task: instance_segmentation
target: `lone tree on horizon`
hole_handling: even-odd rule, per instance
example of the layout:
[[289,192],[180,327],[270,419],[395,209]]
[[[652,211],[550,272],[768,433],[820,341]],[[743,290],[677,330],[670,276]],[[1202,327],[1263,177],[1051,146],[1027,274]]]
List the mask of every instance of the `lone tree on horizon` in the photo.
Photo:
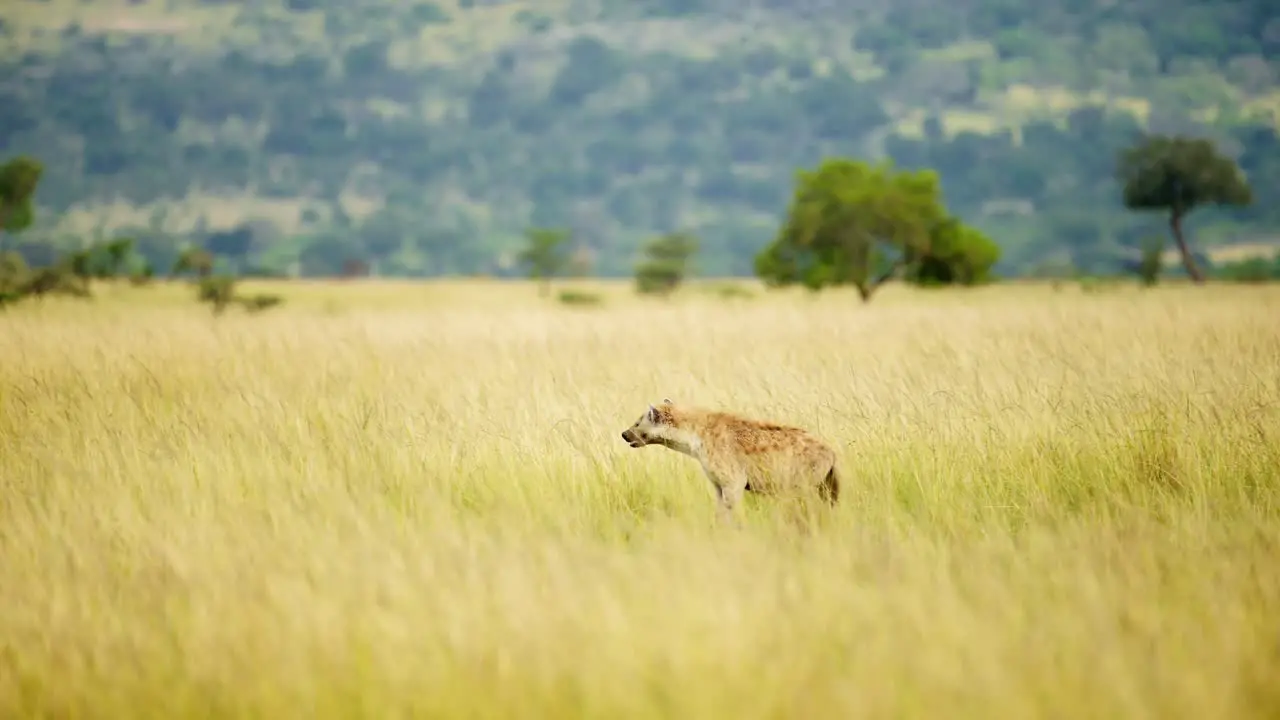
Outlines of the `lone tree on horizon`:
[[1220,154],[1209,139],[1180,136],[1150,135],[1119,154],[1118,177],[1123,186],[1123,202],[1126,208],[1139,211],[1160,210],[1169,212],[1169,224],[1188,275],[1194,283],[1203,283],[1205,278],[1193,259],[1183,232],[1183,219],[1197,207],[1204,205],[1246,206],[1252,202],[1252,190],[1234,161]]
[[567,249],[571,233],[562,229],[538,228],[529,228],[525,234],[527,245],[523,248],[518,257],[519,261],[527,267],[531,279],[539,282],[539,294],[543,297],[549,296],[551,279],[563,273],[569,264]]
[[640,293],[668,296],[682,284],[689,273],[691,260],[698,250],[699,244],[697,237],[685,232],[676,232],[651,239],[642,246],[643,259],[635,268],[636,287]]

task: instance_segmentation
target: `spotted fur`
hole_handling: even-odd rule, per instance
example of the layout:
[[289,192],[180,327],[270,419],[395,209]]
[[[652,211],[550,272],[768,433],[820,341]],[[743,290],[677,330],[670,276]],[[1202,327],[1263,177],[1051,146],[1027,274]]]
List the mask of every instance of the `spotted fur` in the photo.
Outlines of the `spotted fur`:
[[742,417],[729,413],[678,406],[666,398],[661,404],[651,405],[633,425],[621,434],[632,449],[655,445],[671,449],[696,459],[701,465],[716,494],[720,517],[731,517],[746,491],[772,496],[815,493],[830,504],[838,502],[840,483],[835,451],[804,429]]

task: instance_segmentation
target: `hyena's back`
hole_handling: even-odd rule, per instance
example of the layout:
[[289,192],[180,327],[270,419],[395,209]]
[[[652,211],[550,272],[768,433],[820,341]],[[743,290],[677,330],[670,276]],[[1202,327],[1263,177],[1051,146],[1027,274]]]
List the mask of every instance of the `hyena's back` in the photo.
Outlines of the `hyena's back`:
[[706,444],[726,448],[747,473],[747,490],[763,494],[785,494],[817,488],[821,496],[831,502],[838,500],[840,483],[835,452],[823,441],[804,429],[768,422],[749,419],[725,413],[708,413],[703,434]]

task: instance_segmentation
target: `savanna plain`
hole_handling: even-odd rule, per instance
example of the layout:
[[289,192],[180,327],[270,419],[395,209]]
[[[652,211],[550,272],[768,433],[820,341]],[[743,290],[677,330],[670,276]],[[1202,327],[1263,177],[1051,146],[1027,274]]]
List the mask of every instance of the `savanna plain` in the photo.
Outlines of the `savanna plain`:
[[[287,304],[264,313],[211,315],[187,287],[103,288],[94,301],[36,301],[0,314],[0,712],[4,717],[458,717],[741,718],[930,717],[1273,718],[1280,715],[1280,289],[1218,286],[1103,289],[1000,286],[956,292],[888,288],[864,307],[851,292],[777,292],[730,300],[694,284],[667,301],[637,299],[628,286],[600,284],[602,307],[564,307],[524,283],[370,283],[276,285]],[[751,495],[740,526],[716,526],[711,492],[696,462],[661,448],[629,449],[618,434],[661,398],[808,427],[837,447],[844,484],[838,507],[805,517]]]

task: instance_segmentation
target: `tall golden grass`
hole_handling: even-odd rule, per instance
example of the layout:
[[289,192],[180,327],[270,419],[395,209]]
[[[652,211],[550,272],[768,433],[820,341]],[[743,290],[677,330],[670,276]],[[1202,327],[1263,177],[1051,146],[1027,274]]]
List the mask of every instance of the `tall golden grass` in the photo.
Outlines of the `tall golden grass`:
[[[0,709],[4,717],[777,717],[1006,717],[1263,718],[1280,714],[1280,290],[1207,287],[1082,293],[1029,286],[930,292],[889,289],[864,308],[850,293],[765,295],[730,302],[692,287],[669,302],[628,299],[628,287],[604,288],[604,307],[578,310],[540,301],[530,284],[358,284],[280,288],[290,304],[266,314],[213,317],[181,288],[109,291],[91,306],[72,301],[25,305],[0,316]],[[710,492],[695,463],[663,449],[629,450],[618,433],[661,397],[808,426],[838,447],[846,483],[840,506],[820,524],[798,528],[767,500],[749,497],[743,527],[716,527]]]

